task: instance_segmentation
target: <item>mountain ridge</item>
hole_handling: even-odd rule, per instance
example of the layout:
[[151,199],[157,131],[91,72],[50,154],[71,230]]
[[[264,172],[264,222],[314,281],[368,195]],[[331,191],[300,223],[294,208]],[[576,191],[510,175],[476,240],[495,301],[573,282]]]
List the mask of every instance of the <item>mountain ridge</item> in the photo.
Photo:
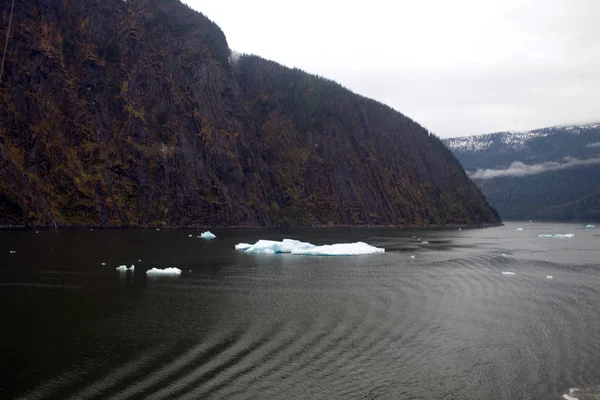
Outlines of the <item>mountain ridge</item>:
[[590,200],[598,198],[597,193],[600,188],[600,123],[585,123],[587,124],[549,127],[516,134],[501,132],[466,138],[452,138],[444,141],[477,184],[490,202],[505,219],[519,219],[568,220],[587,221],[600,219],[600,204]]

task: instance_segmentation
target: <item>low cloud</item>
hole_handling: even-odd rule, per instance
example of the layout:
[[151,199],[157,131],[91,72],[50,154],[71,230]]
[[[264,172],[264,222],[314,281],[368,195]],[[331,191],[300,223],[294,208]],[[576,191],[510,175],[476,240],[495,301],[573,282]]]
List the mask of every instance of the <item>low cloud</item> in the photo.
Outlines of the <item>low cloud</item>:
[[231,64],[234,65],[238,62],[241,56],[241,53],[234,50],[231,50],[229,59]]
[[508,168],[502,169],[479,169],[469,174],[472,179],[491,179],[499,177],[505,177],[509,176],[516,177],[523,177],[542,173],[591,165],[600,164],[600,158],[579,159],[570,157],[565,157],[562,162],[548,162],[536,164],[526,164],[519,161],[513,162]]

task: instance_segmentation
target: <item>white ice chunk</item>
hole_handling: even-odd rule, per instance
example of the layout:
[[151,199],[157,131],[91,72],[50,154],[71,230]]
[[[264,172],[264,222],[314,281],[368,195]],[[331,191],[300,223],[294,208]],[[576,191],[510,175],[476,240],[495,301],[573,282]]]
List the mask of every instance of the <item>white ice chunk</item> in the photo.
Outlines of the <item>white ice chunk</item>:
[[429,242],[427,241],[424,241],[420,242],[420,244],[429,244]]
[[380,253],[384,253],[386,249],[374,247],[363,242],[357,242],[355,243],[346,243],[309,247],[299,247],[292,250],[290,254],[305,255],[336,256],[343,256],[362,255]]
[[213,234],[213,233],[209,231],[204,231],[200,236],[201,238],[206,239],[213,239],[217,237]]
[[503,270],[502,275],[508,275],[512,276],[517,275],[513,272],[510,272],[504,271]]
[[461,228],[458,228],[459,231],[461,231]]
[[310,243],[289,239],[284,239],[283,241],[259,240],[254,244],[240,243],[235,246],[235,250],[243,251],[250,254],[265,254],[288,253],[299,255],[309,255],[330,256],[345,255],[343,256],[379,253],[383,253],[385,250],[371,246],[363,242],[334,244],[332,245],[316,246]]
[[127,269],[128,269],[126,265],[122,265],[116,268],[117,271],[121,271],[122,272],[127,271]]
[[540,238],[560,238],[558,239],[566,238],[570,238],[574,237],[574,234],[573,233],[561,234],[555,233],[557,234],[541,234],[537,236]]
[[566,400],[579,400],[579,399],[573,396],[579,389],[574,388],[570,388],[569,390],[569,394],[563,394],[563,398]]
[[188,237],[193,237],[193,235],[191,234],[189,234]]
[[515,229],[518,231],[523,231],[524,230],[521,226],[520,228]]
[[104,262],[102,262],[101,265],[104,266],[107,264]]
[[153,268],[147,271],[147,275],[181,275],[181,270],[177,268],[173,267],[163,269]]
[[502,256],[506,257],[507,255],[508,254],[502,253]]
[[589,224],[584,227],[586,228],[595,228],[595,225],[591,224]]
[[553,276],[549,275],[547,275],[546,278],[550,280],[553,279]]
[[410,257],[411,259],[415,259],[415,255],[411,255]]
[[129,270],[134,271],[135,270],[135,266],[133,263],[130,268],[129,269]]

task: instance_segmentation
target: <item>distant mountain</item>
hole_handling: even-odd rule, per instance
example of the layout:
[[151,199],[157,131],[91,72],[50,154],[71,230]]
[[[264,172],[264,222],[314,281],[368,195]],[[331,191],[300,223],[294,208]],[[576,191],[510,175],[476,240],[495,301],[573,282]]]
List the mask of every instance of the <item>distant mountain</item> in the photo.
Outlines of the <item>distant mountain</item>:
[[504,219],[582,220],[600,220],[600,123],[579,125],[550,127],[526,132],[503,132],[467,137],[448,139],[444,141],[481,189],[488,200],[499,212]]
[[[177,0],[22,0],[16,3],[0,96],[0,224],[134,226],[159,224],[244,226],[396,224],[401,225],[491,224],[500,220],[444,144],[409,118],[380,103],[355,94],[331,81],[252,56],[232,57],[221,28]],[[10,7],[0,8],[0,37],[5,38]]]

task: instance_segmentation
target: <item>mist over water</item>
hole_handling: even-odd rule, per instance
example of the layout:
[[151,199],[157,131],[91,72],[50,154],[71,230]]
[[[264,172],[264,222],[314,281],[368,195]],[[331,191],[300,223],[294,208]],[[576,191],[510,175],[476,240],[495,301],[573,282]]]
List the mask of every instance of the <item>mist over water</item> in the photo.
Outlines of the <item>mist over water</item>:
[[[185,230],[61,231],[0,231],[0,302],[2,309],[0,389],[1,398],[58,399],[151,398],[371,399],[448,398],[473,399],[559,399],[573,387],[589,392],[600,385],[600,231],[579,225],[508,223],[503,227],[474,230],[419,231],[390,229],[267,230],[212,230],[218,238],[208,241],[195,237],[200,233]],[[291,238],[318,244],[362,241],[387,250],[384,254],[350,257],[314,257],[285,254],[251,255],[234,251],[235,243]],[[184,272],[178,277],[146,277],[145,270],[175,266]],[[575,233],[572,238],[541,238],[537,235]],[[135,264],[134,272],[116,272],[117,266]]]

